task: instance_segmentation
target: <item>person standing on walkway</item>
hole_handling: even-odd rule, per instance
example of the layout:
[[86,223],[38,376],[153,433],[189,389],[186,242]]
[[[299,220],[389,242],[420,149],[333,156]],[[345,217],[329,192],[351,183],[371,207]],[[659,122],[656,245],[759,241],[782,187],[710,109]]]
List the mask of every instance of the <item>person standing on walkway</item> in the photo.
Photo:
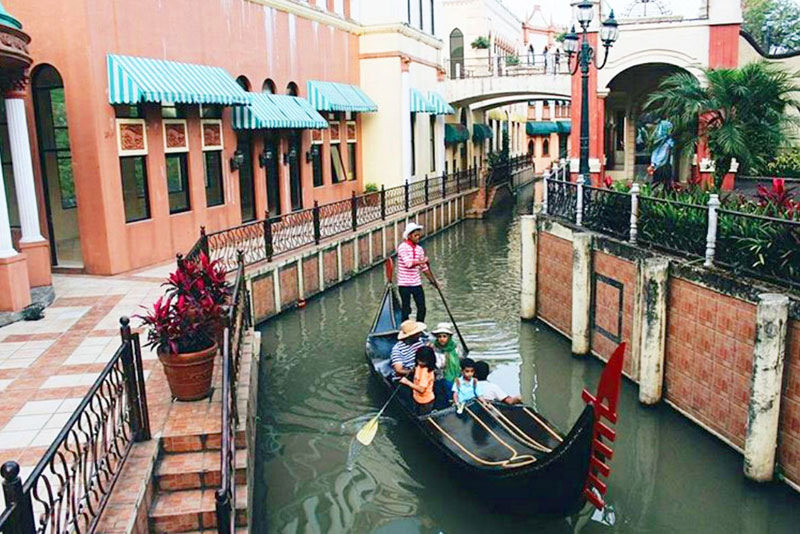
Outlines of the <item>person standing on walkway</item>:
[[436,282],[428,266],[428,260],[424,250],[419,244],[422,234],[423,227],[416,223],[410,222],[403,233],[404,241],[397,246],[398,267],[397,272],[397,283],[401,301],[402,317],[403,322],[410,317],[411,309],[411,302],[412,296],[416,307],[416,320],[423,323],[426,315],[425,295],[422,286],[421,274],[423,273],[435,287]]

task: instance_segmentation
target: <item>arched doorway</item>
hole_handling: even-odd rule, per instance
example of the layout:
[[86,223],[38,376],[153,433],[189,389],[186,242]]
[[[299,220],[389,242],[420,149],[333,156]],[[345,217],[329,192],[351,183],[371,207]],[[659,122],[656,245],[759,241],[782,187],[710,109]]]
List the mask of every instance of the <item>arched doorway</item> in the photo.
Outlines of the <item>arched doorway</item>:
[[[613,178],[619,180],[646,179],[652,151],[652,135],[658,122],[669,117],[660,117],[643,109],[649,95],[654,92],[665,77],[685,70],[673,65],[661,63],[651,63],[631,67],[617,74],[608,84],[609,93],[605,100],[604,151],[606,158],[606,171]],[[671,167],[673,179],[687,179],[691,170],[691,163],[688,157],[681,158],[678,146],[672,153]]]
[[533,154],[534,156],[534,144],[533,140],[529,140],[527,147],[527,154],[532,156]]
[[[469,165],[468,166],[469,158],[468,149],[469,141],[466,141],[461,144],[460,151],[460,169],[467,169]],[[460,112],[460,124],[464,127],[465,131],[469,132],[468,124],[467,111],[468,107],[463,107]]]
[[[252,137],[250,130],[241,130],[237,132],[237,156],[241,155],[241,163],[238,169],[240,196],[241,218],[242,222],[252,221],[256,218],[255,197],[255,189],[253,165],[253,160]],[[237,83],[246,91],[250,91],[251,86],[249,80],[243,75],[236,78]]]
[[83,262],[77,213],[78,207],[78,200],[76,196],[63,82],[61,76],[55,68],[49,65],[42,65],[33,72],[32,87],[40,162],[52,264],[63,267],[83,267]]
[[450,77],[455,78],[464,77],[464,39],[463,34],[460,29],[456,28],[451,31],[449,38],[450,52]]

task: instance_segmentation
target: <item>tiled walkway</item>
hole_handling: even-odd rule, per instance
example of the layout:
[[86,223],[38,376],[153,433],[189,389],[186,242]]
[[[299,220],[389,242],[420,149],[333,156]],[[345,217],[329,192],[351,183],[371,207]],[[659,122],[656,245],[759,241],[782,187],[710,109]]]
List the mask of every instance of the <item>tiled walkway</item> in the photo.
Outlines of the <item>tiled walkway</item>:
[[[23,476],[33,468],[120,344],[119,318],[124,315],[131,316],[143,311],[140,306],[149,306],[164,292],[160,285],[175,263],[170,263],[137,273],[108,277],[81,275],[54,275],[53,283],[56,295],[53,305],[46,309],[44,318],[34,322],[20,322],[0,328],[0,443],[0,463],[14,459],[21,464]],[[143,357],[146,377],[155,369],[161,374],[155,354],[143,348]]]

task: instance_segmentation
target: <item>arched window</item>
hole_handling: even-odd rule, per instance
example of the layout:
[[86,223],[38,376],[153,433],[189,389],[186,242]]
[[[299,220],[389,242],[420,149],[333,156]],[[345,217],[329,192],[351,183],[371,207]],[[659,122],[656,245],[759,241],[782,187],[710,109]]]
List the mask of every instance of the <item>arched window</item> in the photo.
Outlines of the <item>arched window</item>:
[[532,140],[528,142],[528,149],[527,151],[529,155],[533,155],[534,151],[534,143]]
[[449,39],[450,43],[450,68],[451,78],[459,78],[463,76],[464,64],[464,40],[463,33],[457,27],[451,31]]
[[544,139],[543,144],[543,150],[542,148],[543,153],[543,157],[549,157],[550,155],[550,144],[549,139]]
[[463,126],[467,126],[467,117],[466,108],[462,108],[460,114],[460,122]]
[[250,91],[251,85],[247,77],[243,75],[241,75],[235,79],[237,83],[242,89],[246,91]]
[[262,93],[275,94],[276,92],[276,86],[273,80],[272,80],[268,78],[263,82],[262,87]]
[[289,82],[286,89],[286,94],[293,96],[299,96],[298,85],[294,82]]
[[[42,65],[35,70],[32,77],[32,84],[41,168],[46,199],[46,212],[50,238],[52,260],[56,264],[82,264],[79,230],[76,211],[77,203],[73,172],[64,88],[62,78],[56,69],[49,65]],[[144,209],[139,218],[150,216]]]

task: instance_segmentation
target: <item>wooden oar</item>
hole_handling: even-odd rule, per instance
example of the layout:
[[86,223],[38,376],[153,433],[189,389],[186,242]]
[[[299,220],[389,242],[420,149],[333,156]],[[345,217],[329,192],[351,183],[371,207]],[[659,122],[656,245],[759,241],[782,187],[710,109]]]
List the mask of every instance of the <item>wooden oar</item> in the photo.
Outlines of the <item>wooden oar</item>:
[[367,446],[371,444],[377,432],[379,424],[379,419],[391,401],[403,385],[397,384],[394,391],[378,413],[363,426],[356,435],[356,438],[362,445]]
[[435,283],[433,284],[436,288],[440,296],[445,308],[448,315],[452,323],[461,342],[464,349],[464,356],[469,355],[469,349],[451,312],[440,286],[432,270],[428,264],[428,268],[431,276]]

